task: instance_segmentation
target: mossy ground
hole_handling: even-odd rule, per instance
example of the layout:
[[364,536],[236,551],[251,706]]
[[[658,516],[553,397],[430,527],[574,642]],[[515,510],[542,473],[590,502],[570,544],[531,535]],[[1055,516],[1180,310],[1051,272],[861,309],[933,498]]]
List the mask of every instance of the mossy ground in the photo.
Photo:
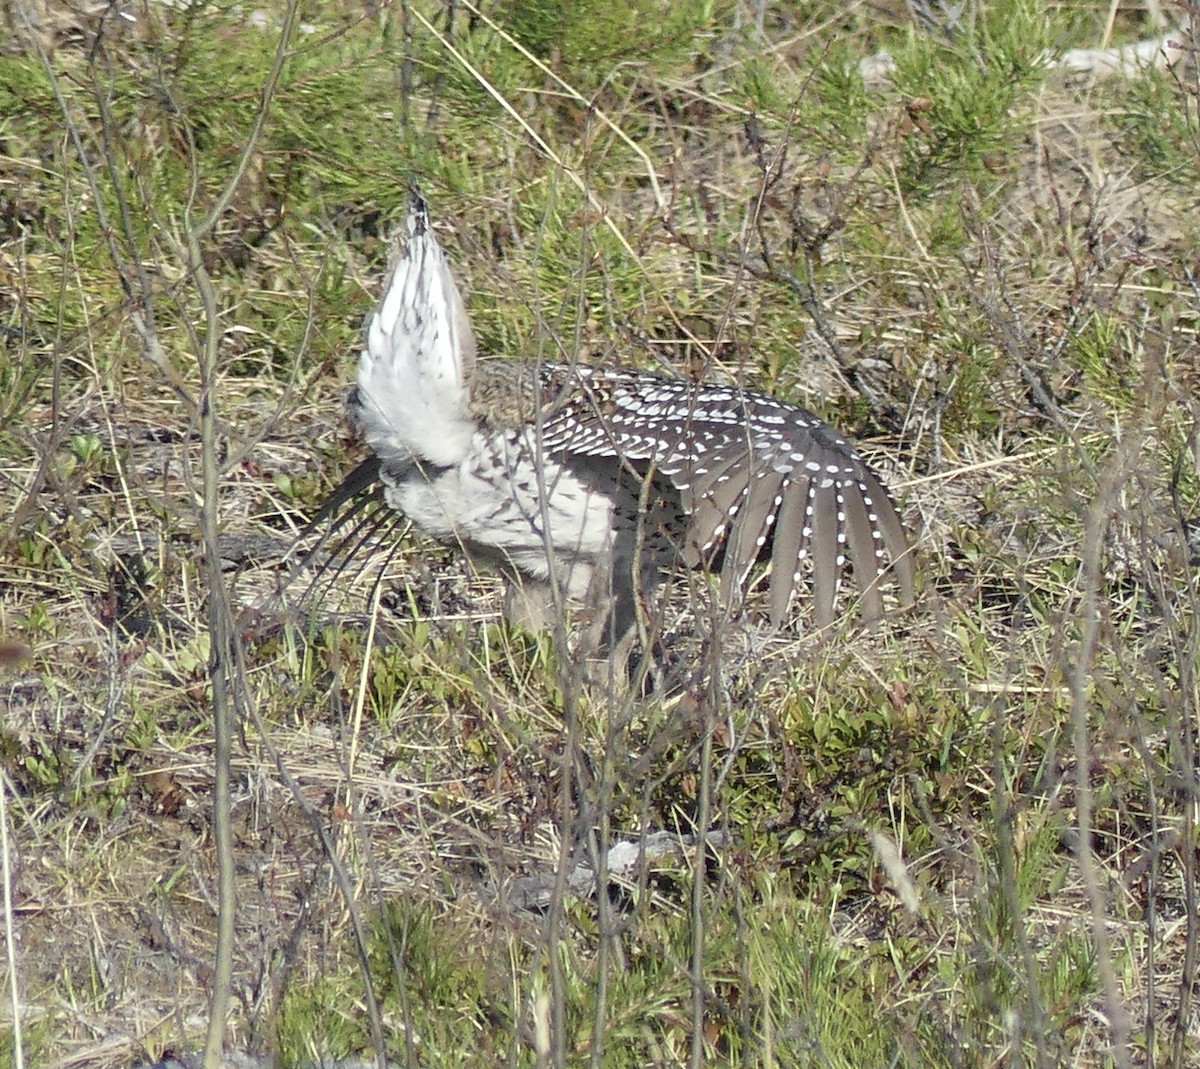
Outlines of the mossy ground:
[[[199,351],[217,334],[223,573],[237,614],[242,720],[234,756],[238,932],[230,1045],[280,1052],[285,1065],[372,1048],[352,902],[389,1055],[402,1064],[714,1064],[872,1066],[1195,1064],[1197,603],[1181,525],[1197,508],[1198,83],[1193,62],[1131,79],[1068,77],[1044,61],[1063,49],[1153,36],[1150,12],[1104,4],[970,3],[952,32],[915,26],[903,5],[697,3],[303,4],[261,132],[252,137],[284,22],[282,5],[146,3],[128,7],[6,2],[0,64],[0,533],[0,636],[7,644],[0,682],[14,964],[26,1064],[117,1066],[202,1042],[214,940],[211,648],[197,524]],[[499,623],[495,590],[447,551],[400,531],[333,580],[285,579],[284,555],[323,495],[359,457],[339,406],[410,180],[420,181],[469,300],[481,349],[736,379],[803,403],[848,431],[887,475],[920,542],[921,601],[878,633],[728,635],[721,688],[665,703],[609,700],[574,677],[549,636],[515,635]],[[691,834],[702,813],[726,840],[709,858],[679,860],[623,892],[522,912],[493,893],[513,876],[554,872],[560,855],[660,828]],[[187,268],[186,234],[243,162],[246,169],[201,249],[216,312]],[[896,62],[888,79],[864,83],[858,62],[885,48]]]

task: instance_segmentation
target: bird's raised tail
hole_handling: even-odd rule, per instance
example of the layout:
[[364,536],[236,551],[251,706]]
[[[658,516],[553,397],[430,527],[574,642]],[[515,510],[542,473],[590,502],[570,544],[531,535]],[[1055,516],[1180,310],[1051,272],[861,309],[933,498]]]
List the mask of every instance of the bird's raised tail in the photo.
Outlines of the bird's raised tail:
[[363,437],[385,469],[415,466],[445,467],[456,464],[468,453],[475,427],[467,412],[468,388],[475,357],[475,341],[461,297],[443,253],[431,229],[424,200],[414,191],[411,195],[403,246],[388,278],[382,300],[368,321],[355,388],[347,399],[347,410]]

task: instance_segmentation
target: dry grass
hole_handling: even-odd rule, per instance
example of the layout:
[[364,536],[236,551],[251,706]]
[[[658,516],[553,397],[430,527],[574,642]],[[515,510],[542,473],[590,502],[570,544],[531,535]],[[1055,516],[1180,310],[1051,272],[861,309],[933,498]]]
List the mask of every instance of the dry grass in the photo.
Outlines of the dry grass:
[[[303,1057],[370,1053],[366,974],[391,1057],[409,1064],[740,1064],[1189,1066],[1197,1059],[1195,822],[1196,598],[1181,523],[1197,511],[1196,183],[1200,164],[1195,64],[1129,82],[1067,81],[1036,62],[1045,49],[1102,42],[1109,6],[1080,4],[1044,19],[1025,4],[976,5],[974,38],[912,33],[900,4],[712,9],[629,1],[610,9],[545,4],[458,14],[311,4],[244,177],[201,252],[217,297],[220,558],[236,624],[233,826],[237,904],[230,1047]],[[198,1046],[207,1024],[216,927],[210,608],[200,535],[199,357],[210,323],[180,251],[187,197],[207,211],[249,136],[276,43],[279,11],[147,3],[135,10],[7,3],[0,65],[0,568],[0,689],[4,783],[18,1000],[0,1014],[32,1064],[117,1066]],[[432,198],[486,352],[536,353],[741,378],[808,405],[848,429],[887,474],[920,541],[923,598],[878,634],[728,631],[716,687],[703,623],[680,618],[676,652],[704,669],[689,692],[664,703],[615,700],[579,683],[551,639],[507,632],[490,581],[413,535],[356,550],[354,568],[316,579],[285,558],[308,514],[356,458],[338,403],[410,175]],[[544,913],[516,908],[513,880],[602,855],[605,844],[662,827],[691,835],[699,822],[726,834],[723,850],[670,863],[596,902],[559,895]],[[866,92],[854,64],[884,45],[898,60],[892,83]],[[1133,9],[1112,27],[1120,41],[1150,33]]]

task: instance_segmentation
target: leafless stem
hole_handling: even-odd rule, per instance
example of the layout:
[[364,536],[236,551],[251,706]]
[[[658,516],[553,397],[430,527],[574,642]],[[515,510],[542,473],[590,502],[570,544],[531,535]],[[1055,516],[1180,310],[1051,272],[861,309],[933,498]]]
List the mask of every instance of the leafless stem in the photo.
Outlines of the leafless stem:
[[195,222],[191,216],[197,187],[184,209],[183,249],[179,249],[202,302],[205,328],[197,354],[199,369],[198,419],[201,444],[201,482],[200,523],[208,601],[210,640],[209,674],[212,688],[215,742],[213,820],[218,877],[217,938],[209,1019],[204,1058],[205,1069],[219,1069],[230,1002],[236,909],[231,809],[231,765],[235,704],[240,704],[234,676],[237,660],[233,619],[219,550],[221,457],[217,423],[217,389],[219,385],[218,341],[220,334],[216,292],[206,268],[201,247],[227,209],[258,147],[291,41],[297,16],[297,0],[288,0],[273,63],[263,88],[261,105],[237,163],[205,217]]

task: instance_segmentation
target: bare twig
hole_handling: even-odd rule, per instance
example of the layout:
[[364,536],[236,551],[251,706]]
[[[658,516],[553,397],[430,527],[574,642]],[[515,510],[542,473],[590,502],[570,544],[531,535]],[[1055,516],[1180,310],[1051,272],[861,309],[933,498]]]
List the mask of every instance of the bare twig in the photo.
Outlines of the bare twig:
[[184,230],[183,247],[178,249],[201,298],[206,328],[198,351],[199,379],[198,419],[201,444],[201,477],[200,522],[208,598],[210,641],[209,674],[212,690],[215,741],[213,819],[218,875],[218,921],[210,1012],[204,1058],[205,1069],[219,1069],[230,1002],[236,912],[230,782],[235,706],[248,700],[234,685],[237,651],[229,594],[221,564],[220,543],[220,490],[221,460],[217,421],[219,315],[215,290],[206,268],[201,247],[227,209],[258,148],[293,36],[298,14],[298,0],[289,0],[282,21],[273,64],[263,87],[261,103],[239,159],[206,215],[195,221],[192,214],[197,192],[195,184],[183,214]]

